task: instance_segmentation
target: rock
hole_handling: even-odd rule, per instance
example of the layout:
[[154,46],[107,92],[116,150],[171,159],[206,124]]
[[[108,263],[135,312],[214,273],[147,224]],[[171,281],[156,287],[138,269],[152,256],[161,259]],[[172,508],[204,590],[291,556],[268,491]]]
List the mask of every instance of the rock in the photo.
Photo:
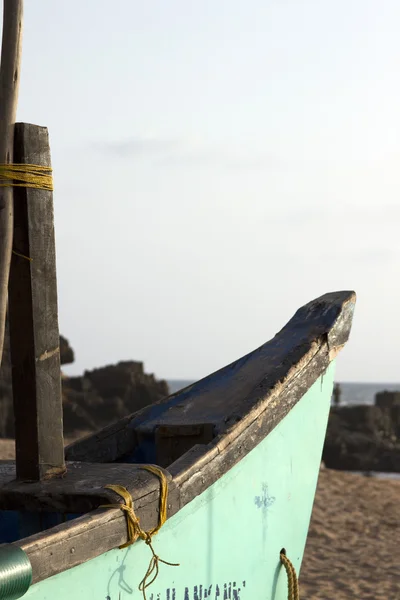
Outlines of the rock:
[[[113,422],[163,398],[170,393],[166,381],[159,381],[151,374],[145,374],[142,362],[126,361],[90,371],[85,371],[82,377],[62,377],[62,386],[64,433],[65,437],[75,435],[79,432],[95,431]],[[0,437],[9,438],[14,437],[14,424],[9,344],[7,338],[0,374]],[[66,338],[60,335],[60,354],[61,364],[68,364],[74,361],[74,353]]]
[[393,406],[400,406],[400,391],[392,392],[385,391],[375,394],[375,405],[383,409],[386,408],[390,408]]
[[70,346],[68,340],[61,335],[60,336],[60,359],[61,365],[73,363],[75,358],[73,349]]
[[388,407],[359,405],[361,406],[354,406],[332,407],[331,410],[323,453],[323,460],[327,468],[344,470],[400,472],[400,406],[395,405]]
[[86,372],[82,377],[67,378],[63,382],[64,432],[67,437],[73,435],[78,431],[97,430],[165,397],[169,393],[168,384],[164,381],[157,381],[153,375],[145,374],[142,362],[127,361]]

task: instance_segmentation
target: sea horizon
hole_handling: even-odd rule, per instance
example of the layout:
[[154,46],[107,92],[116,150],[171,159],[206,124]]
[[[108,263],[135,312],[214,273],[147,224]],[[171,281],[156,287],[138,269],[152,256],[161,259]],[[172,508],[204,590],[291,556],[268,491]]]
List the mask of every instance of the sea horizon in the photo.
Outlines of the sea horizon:
[[[341,391],[340,404],[347,405],[368,404],[366,405],[374,404],[375,400],[375,395],[380,392],[387,391],[400,391],[400,383],[386,382],[378,382],[374,383],[335,381],[340,385]],[[172,394],[192,384],[199,380],[191,379],[167,379],[171,395]]]

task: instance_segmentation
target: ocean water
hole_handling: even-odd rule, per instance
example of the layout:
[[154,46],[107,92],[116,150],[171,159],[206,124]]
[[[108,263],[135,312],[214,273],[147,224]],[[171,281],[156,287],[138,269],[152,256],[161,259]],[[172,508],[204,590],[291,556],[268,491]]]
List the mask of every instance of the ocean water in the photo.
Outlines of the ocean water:
[[[400,383],[359,383],[337,382],[340,384],[341,392],[340,404],[345,405],[367,404],[368,405],[374,404],[376,393],[384,391],[400,391]],[[168,380],[171,393],[173,393],[195,382],[193,380]]]

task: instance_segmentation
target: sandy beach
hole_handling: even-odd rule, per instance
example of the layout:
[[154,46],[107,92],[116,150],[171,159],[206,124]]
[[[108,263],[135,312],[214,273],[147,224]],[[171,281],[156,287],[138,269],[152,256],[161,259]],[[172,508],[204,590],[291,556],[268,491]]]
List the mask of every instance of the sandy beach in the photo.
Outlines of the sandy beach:
[[376,479],[342,472],[323,469],[320,474],[311,523],[300,579],[301,600],[349,600],[353,598],[360,600],[400,600],[400,481]]
[[[353,598],[360,600],[400,600],[400,481],[370,478],[359,475],[325,469],[321,469],[310,529],[300,577],[301,600],[349,600]],[[14,459],[14,445],[12,440],[0,440],[0,459]]]

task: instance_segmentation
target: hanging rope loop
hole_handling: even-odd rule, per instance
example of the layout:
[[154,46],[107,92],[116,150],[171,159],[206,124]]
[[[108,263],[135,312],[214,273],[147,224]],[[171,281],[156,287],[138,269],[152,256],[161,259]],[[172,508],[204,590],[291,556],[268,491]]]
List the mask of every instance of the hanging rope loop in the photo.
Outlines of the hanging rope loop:
[[282,549],[280,553],[280,557],[281,563],[284,567],[286,571],[288,582],[288,600],[300,600],[300,596],[299,585],[297,575],[295,569],[293,565],[286,555],[286,550]]
[[144,600],[146,600],[146,590],[156,579],[158,575],[160,562],[169,566],[179,566],[179,564],[167,562],[159,557],[155,552],[152,545],[152,537],[157,534],[167,519],[167,511],[168,483],[164,473],[161,469],[152,465],[145,465],[138,468],[146,470],[159,478],[160,482],[160,493],[159,516],[158,524],[152,529],[148,531],[144,531],[141,527],[139,519],[135,513],[134,509],[132,496],[126,488],[120,485],[106,485],[105,487],[113,491],[124,499],[125,504],[112,504],[99,506],[102,508],[117,508],[125,512],[127,523],[128,541],[118,548],[122,549],[127,547],[134,543],[138,538],[142,539],[150,548],[152,555],[149,565],[145,575],[139,585],[139,589],[143,594]]

